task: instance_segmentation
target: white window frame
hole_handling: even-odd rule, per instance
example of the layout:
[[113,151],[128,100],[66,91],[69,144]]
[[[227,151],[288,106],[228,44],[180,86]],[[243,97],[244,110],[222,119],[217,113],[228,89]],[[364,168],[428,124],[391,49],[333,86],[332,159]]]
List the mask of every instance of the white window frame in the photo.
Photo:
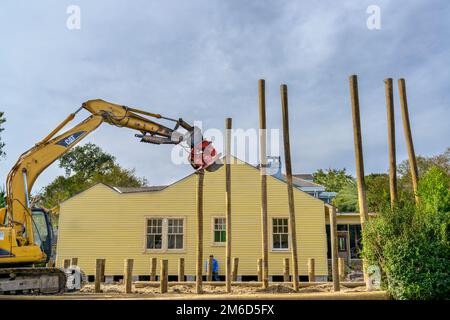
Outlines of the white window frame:
[[[271,245],[271,251],[274,252],[286,252],[290,250],[290,229],[289,227],[290,221],[289,217],[283,217],[278,216],[276,217],[271,217],[270,221],[270,225]],[[288,230],[287,234],[288,236],[288,247],[286,248],[274,248],[274,234],[273,230],[274,224],[274,219],[283,219],[287,220],[288,224],[287,226]]]
[[[145,221],[145,243],[144,245],[146,250],[157,251],[162,251],[164,246],[164,219],[161,217],[147,217]],[[149,237],[148,228],[148,222],[151,220],[162,220],[161,227],[161,239],[162,241],[161,248],[149,248],[147,247],[148,243],[148,235]]]
[[211,241],[213,246],[224,246],[226,245],[226,241],[224,242],[215,242],[215,220],[218,219],[224,219],[225,221],[225,234],[226,232],[226,228],[227,220],[225,216],[212,216],[211,219]]
[[[180,216],[145,216],[145,221],[144,225],[145,229],[144,244],[144,253],[184,253],[186,250],[187,222],[186,217]],[[183,221],[183,247],[180,249],[168,249],[168,219],[179,219]],[[162,219],[162,249],[155,249],[147,248],[147,234],[148,236],[147,230],[148,220],[153,219]]]

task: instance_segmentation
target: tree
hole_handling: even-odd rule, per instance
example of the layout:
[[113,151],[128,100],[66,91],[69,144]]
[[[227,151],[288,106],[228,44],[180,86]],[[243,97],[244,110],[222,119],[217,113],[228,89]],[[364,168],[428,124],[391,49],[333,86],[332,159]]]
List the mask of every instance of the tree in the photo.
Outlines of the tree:
[[356,183],[355,181],[352,181],[343,186],[343,187],[332,201],[333,205],[337,207],[340,212],[354,212],[358,211],[358,197]]
[[125,169],[116,163],[115,157],[105,152],[99,147],[91,143],[85,145],[76,147],[60,158],[59,165],[65,172],[65,176],[59,176],[43,189],[38,196],[40,205],[47,208],[51,208],[80,192],[98,183],[104,183],[110,185],[121,187],[138,187],[147,185],[147,181],[145,178],[137,177],[134,170]]
[[313,181],[316,183],[324,186],[328,192],[338,192],[346,185],[354,180],[352,176],[347,174],[345,168],[341,169],[335,169],[329,168],[328,170],[318,169],[313,175]]
[[[366,199],[369,212],[378,212],[382,206],[389,202],[389,176],[386,174],[370,174],[365,176],[366,194]],[[359,212],[358,199],[356,181],[352,180],[345,184],[333,200],[333,204],[342,212]]]
[[[6,122],[6,119],[4,117],[4,112],[0,112],[0,134],[3,130],[4,132],[4,128],[2,128],[2,124]],[[1,135],[0,138],[0,158],[5,156],[4,148],[5,144],[2,142]]]
[[66,176],[69,176],[73,174],[77,174],[82,176],[82,178],[89,179],[95,174],[107,174],[115,166],[115,157],[105,152],[98,146],[92,143],[88,143],[83,146],[76,147],[61,157],[59,161],[59,167],[65,170]]
[[[444,153],[429,157],[420,156],[420,155],[416,157],[417,164],[419,177],[424,176],[431,167],[435,166],[442,169],[449,177],[450,175],[450,147],[448,147]],[[412,184],[410,170],[409,161],[404,159],[397,167],[397,171],[399,175],[399,187],[406,189],[412,189]]]
[[366,199],[369,212],[378,212],[381,208],[383,206],[390,201],[390,200],[389,174],[381,174],[373,173],[365,176],[366,194]]

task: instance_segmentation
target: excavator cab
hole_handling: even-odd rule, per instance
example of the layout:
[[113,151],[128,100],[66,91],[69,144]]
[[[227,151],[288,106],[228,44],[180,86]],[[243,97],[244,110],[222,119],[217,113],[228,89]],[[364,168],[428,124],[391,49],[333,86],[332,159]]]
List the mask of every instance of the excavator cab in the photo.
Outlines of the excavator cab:
[[54,235],[50,215],[47,211],[41,208],[33,208],[32,211],[33,229],[34,237],[34,241],[36,245],[40,246],[41,250],[46,254],[46,260],[42,262],[45,262],[46,264],[52,255],[52,246]]

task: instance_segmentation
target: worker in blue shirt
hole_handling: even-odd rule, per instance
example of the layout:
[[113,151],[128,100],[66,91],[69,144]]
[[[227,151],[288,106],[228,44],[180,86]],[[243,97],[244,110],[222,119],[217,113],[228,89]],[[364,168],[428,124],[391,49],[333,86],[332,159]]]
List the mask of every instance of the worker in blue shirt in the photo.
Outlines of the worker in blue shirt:
[[[210,258],[212,258],[212,271],[213,281],[220,281],[220,279],[218,273],[219,267],[218,262],[214,257],[213,255],[210,255]],[[206,270],[208,270],[208,262],[207,260],[205,266]]]

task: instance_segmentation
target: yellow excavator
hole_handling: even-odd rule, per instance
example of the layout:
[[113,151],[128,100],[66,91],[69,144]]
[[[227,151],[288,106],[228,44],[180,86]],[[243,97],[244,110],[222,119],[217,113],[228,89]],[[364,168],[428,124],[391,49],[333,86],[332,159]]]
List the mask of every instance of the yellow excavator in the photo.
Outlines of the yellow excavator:
[[[133,129],[140,132],[134,135],[143,142],[158,144],[186,144],[190,149],[189,159],[192,166],[195,170],[215,171],[222,165],[219,159],[219,155],[208,140],[204,140],[200,129],[190,125],[181,119],[171,119],[160,115],[121,105],[111,103],[98,99],[87,101],[75,112],[70,115],[41,141],[22,154],[7,176],[6,187],[6,208],[0,208],[0,293],[57,293],[65,291],[69,275],[66,269],[47,267],[34,267],[40,264],[44,265],[50,258],[54,238],[49,212],[42,208],[31,207],[30,196],[33,185],[38,176],[50,165],[73,147],[103,123]],[[92,114],[72,128],[61,134],[58,133],[83,109],[88,111]],[[172,121],[176,124],[173,129],[162,125],[148,119],[148,117]]]

